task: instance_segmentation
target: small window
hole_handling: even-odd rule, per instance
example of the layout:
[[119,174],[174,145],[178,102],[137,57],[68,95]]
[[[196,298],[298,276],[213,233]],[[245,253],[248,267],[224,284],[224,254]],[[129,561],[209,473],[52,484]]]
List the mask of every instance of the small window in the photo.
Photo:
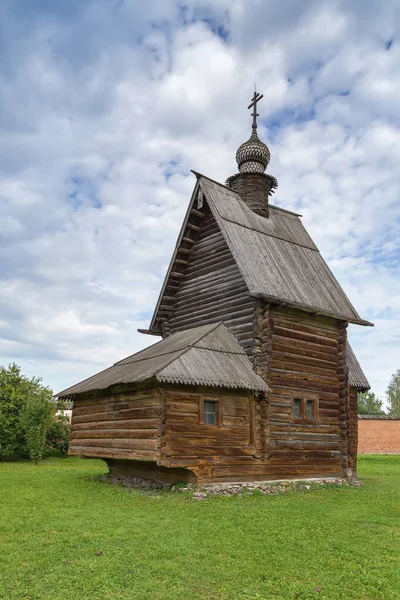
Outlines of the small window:
[[314,417],[314,401],[312,400],[307,400],[306,403],[306,415],[305,415],[307,419],[313,419]]
[[203,423],[205,424],[212,425],[216,425],[217,423],[217,402],[215,401],[204,400],[203,417]]
[[204,397],[200,399],[199,406],[199,424],[210,425],[214,425],[216,426],[221,425],[222,420],[221,405],[221,401],[212,397]]
[[313,422],[318,421],[318,400],[315,398],[306,398],[292,397],[292,409],[291,414],[293,422],[302,423]]
[[301,409],[302,399],[296,398],[293,401],[293,417],[296,418],[301,418]]

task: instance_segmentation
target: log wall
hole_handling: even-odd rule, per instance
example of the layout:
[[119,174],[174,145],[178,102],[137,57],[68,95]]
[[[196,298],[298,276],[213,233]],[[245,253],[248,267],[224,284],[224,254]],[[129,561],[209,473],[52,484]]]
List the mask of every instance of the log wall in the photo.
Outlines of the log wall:
[[186,257],[188,262],[182,270],[183,275],[176,293],[170,301],[171,308],[163,324],[164,330],[170,333],[202,325],[223,321],[229,330],[233,333],[251,358],[253,349],[253,332],[256,301],[248,295],[247,287],[217,224],[209,209],[205,206],[205,215],[196,234],[195,242],[190,249],[190,254]]
[[[356,393],[349,391],[346,358],[346,328],[333,319],[309,316],[299,311],[274,307],[257,300],[250,337],[254,368],[267,382],[271,390],[268,394],[255,395],[244,391],[166,385],[95,398],[88,397],[75,400],[71,428],[70,454],[116,459],[135,462],[137,469],[146,471],[145,461],[151,461],[149,474],[168,467],[176,480],[182,480],[182,468],[188,471],[188,481],[194,474],[199,482],[250,481],[276,479],[346,475],[355,474],[357,438]],[[291,407],[293,397],[314,398],[318,403],[318,414],[315,422],[294,422]],[[200,424],[200,404],[205,395],[221,402],[221,423],[215,426]]]
[[[317,476],[342,474],[342,469],[348,469],[349,442],[347,433],[349,413],[347,368],[345,362],[346,330],[334,320],[321,317],[312,317],[294,310],[273,310],[265,305],[260,337],[263,342],[258,360],[266,370],[264,374],[271,388],[269,421],[270,429],[270,463],[281,465],[282,476],[296,466],[298,476]],[[317,401],[319,410],[317,422],[294,423],[292,418],[291,405],[293,397],[308,397]]]
[[[219,390],[212,389],[206,394],[177,389],[173,390],[164,390],[164,407],[165,433],[162,439],[162,465],[175,468],[180,467],[190,468],[196,475],[200,481],[221,480],[231,475],[233,467],[236,473],[238,466],[243,472],[243,466],[255,463],[255,401],[251,393]],[[200,422],[200,403],[203,397],[221,402],[221,421],[219,425],[206,425]]]
[[142,460],[157,460],[160,446],[161,406],[161,396],[157,388],[148,390],[123,393],[104,397],[81,399],[75,400],[72,415],[69,454],[106,458],[120,458]]

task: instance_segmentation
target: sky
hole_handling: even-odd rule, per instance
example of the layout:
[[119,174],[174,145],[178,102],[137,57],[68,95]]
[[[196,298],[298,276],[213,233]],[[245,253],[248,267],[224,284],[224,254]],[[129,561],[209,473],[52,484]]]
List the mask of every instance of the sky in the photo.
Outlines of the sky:
[[259,106],[259,134],[272,153],[268,171],[279,180],[273,204],[302,213],[305,226],[360,315],[376,325],[372,328],[349,325],[349,338],[374,391],[383,400],[391,374],[400,367],[400,118],[400,3],[396,0],[267,0],[148,0],[144,3],[133,0],[1,0],[0,15],[0,366],[16,362],[28,376],[40,376],[56,393],[157,340],[138,333],[137,328],[147,329],[195,181],[191,168],[221,182],[236,172],[235,151],[251,134],[250,101],[255,84],[264,97]]

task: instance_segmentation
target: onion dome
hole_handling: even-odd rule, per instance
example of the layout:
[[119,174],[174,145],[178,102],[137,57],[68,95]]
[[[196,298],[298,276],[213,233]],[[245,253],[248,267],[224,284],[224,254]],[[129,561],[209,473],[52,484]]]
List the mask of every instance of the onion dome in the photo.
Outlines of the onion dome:
[[261,141],[254,130],[248,141],[242,144],[237,151],[236,156],[238,167],[240,173],[264,173],[270,160],[270,152],[266,144]]

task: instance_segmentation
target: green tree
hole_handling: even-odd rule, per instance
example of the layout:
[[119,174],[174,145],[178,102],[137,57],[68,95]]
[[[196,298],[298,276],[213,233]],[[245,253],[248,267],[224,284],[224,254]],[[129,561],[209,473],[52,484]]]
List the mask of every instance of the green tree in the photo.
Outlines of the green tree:
[[358,396],[358,414],[363,415],[384,415],[385,413],[382,407],[383,402],[378,399],[373,392],[367,391],[369,392],[359,393]]
[[0,367],[0,459],[12,457],[31,457],[36,463],[45,453],[47,433],[52,424],[55,407],[51,401],[52,393],[50,389],[42,385],[40,379],[34,377],[30,379],[23,375],[20,368],[15,364],[11,364],[8,368]]
[[400,368],[394,373],[393,373],[388,387],[386,391],[388,406],[389,404],[389,415],[394,416],[400,417]]
[[50,390],[46,388],[42,388],[37,391],[34,391],[24,404],[20,418],[22,427],[25,435],[25,439],[30,458],[37,464],[44,456],[46,449],[47,434],[52,424],[54,415],[54,408],[51,403],[51,399],[52,395]]

